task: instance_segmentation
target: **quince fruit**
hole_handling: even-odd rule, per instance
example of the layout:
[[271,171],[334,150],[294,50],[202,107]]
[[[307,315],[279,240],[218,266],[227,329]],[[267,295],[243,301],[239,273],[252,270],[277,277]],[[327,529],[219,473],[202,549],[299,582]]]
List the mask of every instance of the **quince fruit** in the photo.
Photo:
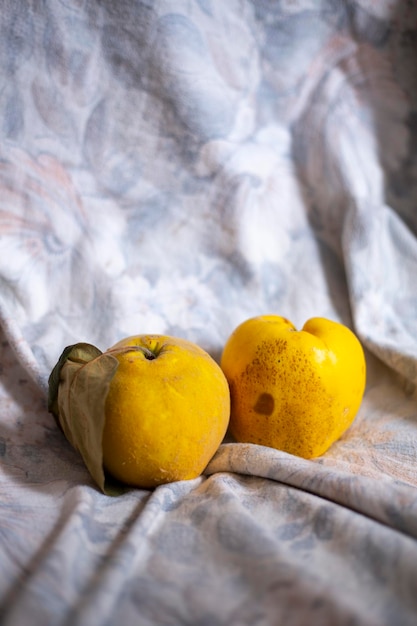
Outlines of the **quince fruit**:
[[227,382],[219,365],[200,347],[183,339],[154,335],[145,335],[128,338],[116,344],[112,351],[120,364],[111,382],[105,405],[105,422],[103,434],[103,460],[105,468],[116,478],[128,484],[145,487],[153,487],[163,483],[194,478],[200,475],[216,451],[226,433],[230,416],[230,396]]
[[238,442],[250,442],[275,448],[305,458],[312,458],[322,455],[351,425],[360,406],[365,389],[366,367],[363,349],[358,339],[352,331],[342,324],[322,318],[313,318],[307,321],[299,332],[287,318],[274,315],[264,315],[247,320],[237,327],[226,343],[221,360],[221,366],[229,383],[231,398],[230,432]]
[[169,482],[195,478],[201,474],[222,441],[228,426],[230,415],[230,395],[227,381],[219,365],[202,348],[187,340],[161,335],[139,335],[122,340],[104,353],[91,344],[81,343],[66,347],[49,378],[49,407],[70,443],[79,451],[93,479],[105,493],[114,492],[109,476],[131,486],[150,488]]

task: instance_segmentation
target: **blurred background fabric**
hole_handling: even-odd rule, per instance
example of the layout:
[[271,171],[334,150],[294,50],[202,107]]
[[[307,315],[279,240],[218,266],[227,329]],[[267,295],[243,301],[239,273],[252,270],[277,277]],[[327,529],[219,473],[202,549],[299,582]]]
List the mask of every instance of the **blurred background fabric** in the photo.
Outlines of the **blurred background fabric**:
[[[414,626],[417,621],[417,394],[417,4],[412,0],[118,0],[0,0],[0,624],[157,625]],[[48,375],[65,346],[84,340],[104,350],[128,335],[152,332],[184,337],[206,349],[218,361],[228,335],[243,319],[265,313],[284,315],[300,328],[309,317],[322,316],[344,323],[355,331],[366,349],[369,381],[362,407],[351,429],[322,457],[309,461],[260,446],[225,441],[201,478],[160,487],[153,491],[133,489],[115,498],[99,493],[80,458],[64,438],[46,407]]]

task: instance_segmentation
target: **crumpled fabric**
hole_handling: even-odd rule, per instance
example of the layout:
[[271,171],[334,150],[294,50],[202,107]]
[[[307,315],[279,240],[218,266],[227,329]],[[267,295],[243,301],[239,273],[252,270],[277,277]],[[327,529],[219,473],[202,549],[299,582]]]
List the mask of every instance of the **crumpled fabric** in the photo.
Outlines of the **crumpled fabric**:
[[[359,0],[231,1],[62,0],[39,3],[3,0],[0,15],[0,136],[0,501],[0,618],[2,624],[155,625],[414,625],[416,617],[417,529],[417,395],[417,150],[417,9],[413,2]],[[80,458],[64,438],[46,407],[48,376],[65,346],[84,340],[104,350],[125,336],[150,332],[181,336],[199,344],[218,360],[230,332],[246,318],[265,313],[284,315],[300,328],[309,317],[323,316],[346,324],[356,332],[366,350],[368,373],[366,395],[354,424],[322,457],[309,461],[261,446],[224,441],[201,478],[148,490],[132,489],[114,498],[99,493]]]

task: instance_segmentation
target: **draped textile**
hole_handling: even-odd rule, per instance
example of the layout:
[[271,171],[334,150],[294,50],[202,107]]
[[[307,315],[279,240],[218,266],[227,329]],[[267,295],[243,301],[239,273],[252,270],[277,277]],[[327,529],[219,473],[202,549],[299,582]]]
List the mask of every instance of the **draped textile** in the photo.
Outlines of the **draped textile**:
[[[1,0],[0,5],[0,613],[2,625],[159,625],[412,626],[417,621],[417,463],[417,5],[411,0],[256,0],[118,0]],[[322,457],[309,461],[262,446],[235,443],[227,437],[201,477],[148,490],[132,489],[114,498],[99,493],[77,452],[70,447],[46,407],[47,377],[65,346],[86,340],[104,350],[128,334],[167,333],[196,342],[218,360],[225,342],[235,326],[249,317],[266,313],[284,315],[300,328],[309,317],[323,316],[346,324],[356,332],[366,351],[368,375],[365,397],[353,426]]]

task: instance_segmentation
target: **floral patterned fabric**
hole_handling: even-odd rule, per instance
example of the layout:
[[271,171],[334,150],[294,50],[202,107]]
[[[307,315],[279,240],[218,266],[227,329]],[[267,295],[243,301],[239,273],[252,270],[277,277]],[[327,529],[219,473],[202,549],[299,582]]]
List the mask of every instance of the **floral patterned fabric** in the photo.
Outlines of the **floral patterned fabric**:
[[[411,626],[417,622],[417,517],[417,5],[411,0],[228,0],[117,0],[2,0],[0,9],[0,329],[0,620],[2,625],[161,625]],[[325,455],[310,462],[263,446],[237,444],[227,438],[200,478],[148,490],[132,489],[115,498],[99,493],[76,451],[69,446],[46,408],[48,374],[66,345],[85,340],[104,350],[127,335],[149,332],[177,335],[197,342],[218,360],[228,335],[245,318],[264,313],[284,315],[299,327],[311,316],[324,316],[346,324],[356,331],[366,350],[368,373],[366,396],[353,426]]]

